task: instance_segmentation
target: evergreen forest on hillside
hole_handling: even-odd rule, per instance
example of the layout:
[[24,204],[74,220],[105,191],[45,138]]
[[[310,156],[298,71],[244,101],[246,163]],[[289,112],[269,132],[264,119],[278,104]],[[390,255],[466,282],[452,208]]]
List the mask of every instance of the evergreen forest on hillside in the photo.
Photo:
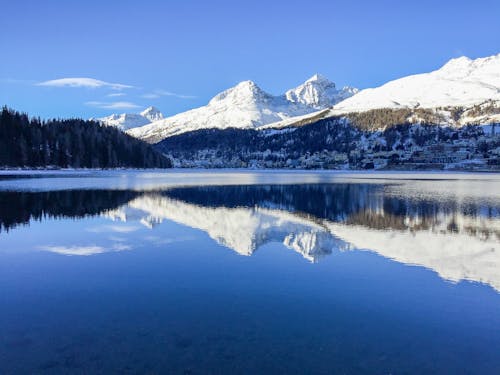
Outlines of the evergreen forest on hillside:
[[0,167],[22,167],[35,168],[50,167],[73,168],[166,168],[171,166],[170,160],[144,142],[128,135],[116,128],[93,121],[78,119],[56,119],[43,121],[38,118],[30,118],[25,114],[4,107],[0,114]]

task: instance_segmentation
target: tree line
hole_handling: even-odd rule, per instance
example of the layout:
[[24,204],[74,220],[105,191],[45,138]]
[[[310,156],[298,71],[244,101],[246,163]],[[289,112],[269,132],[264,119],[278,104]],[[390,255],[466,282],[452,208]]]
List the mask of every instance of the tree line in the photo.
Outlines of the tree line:
[[31,167],[35,168],[52,166],[66,168],[118,168],[122,167],[141,168],[167,168],[171,166],[169,159],[144,142],[132,137],[113,127],[103,125],[95,121],[76,119],[55,119],[43,121],[38,118],[31,118],[26,115],[3,106],[0,116],[0,167]]
[[40,221],[45,218],[80,218],[96,216],[108,211],[113,210],[128,203],[131,200],[141,195],[141,193],[127,190],[64,190],[62,191],[36,192],[22,192],[6,191],[0,192],[0,232],[7,231],[20,225],[27,225],[32,221]]

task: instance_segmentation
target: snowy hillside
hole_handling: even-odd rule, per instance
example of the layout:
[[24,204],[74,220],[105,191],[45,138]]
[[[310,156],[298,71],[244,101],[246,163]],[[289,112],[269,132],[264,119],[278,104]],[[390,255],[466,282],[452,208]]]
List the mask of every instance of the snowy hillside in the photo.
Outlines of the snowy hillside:
[[302,85],[289,91],[285,95],[275,96],[267,93],[261,89],[253,81],[244,81],[233,87],[217,95],[205,106],[198,108],[131,130],[129,134],[152,143],[157,142],[170,136],[201,129],[214,128],[224,129],[229,127],[246,128],[255,128],[296,116],[300,116],[314,112],[320,108],[326,108],[355,93],[357,89],[349,88],[337,90],[334,83],[316,74]]
[[133,128],[140,127],[153,122],[163,119],[162,113],[155,107],[151,106],[139,114],[132,114],[128,113],[118,114],[113,114],[109,116],[97,119],[97,120],[106,125],[110,126],[114,126],[123,130],[128,130]]
[[452,106],[462,106],[467,107],[490,100],[500,100],[500,54],[493,56],[472,60],[466,57],[462,57],[451,60],[438,70],[432,72],[409,76],[389,82],[379,87],[362,90],[352,97],[336,105],[334,109],[336,113],[358,112],[380,108],[432,108]]
[[[325,109],[299,116],[282,120],[266,125],[260,129],[273,128],[277,129],[285,127],[306,125],[325,118],[353,113],[360,113],[372,110],[390,109],[395,110],[410,109],[405,120],[411,123],[431,123],[443,125],[459,126],[469,124],[481,124],[500,123],[500,55],[473,60],[463,57],[451,60],[441,68],[429,73],[413,75],[389,82],[379,87],[359,91],[355,89],[347,89],[352,95],[344,100],[340,100],[330,109]],[[427,114],[426,118],[422,118],[423,111]]]

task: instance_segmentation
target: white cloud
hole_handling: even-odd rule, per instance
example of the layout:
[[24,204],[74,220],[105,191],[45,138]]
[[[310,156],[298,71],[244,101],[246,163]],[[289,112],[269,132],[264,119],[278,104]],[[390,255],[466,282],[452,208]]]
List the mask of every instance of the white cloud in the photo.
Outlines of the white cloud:
[[73,255],[86,256],[103,253],[106,250],[102,247],[98,246],[41,246],[40,249],[46,251],[66,255]]
[[183,99],[193,99],[197,97],[195,96],[189,95],[179,94],[164,90],[158,89],[150,93],[147,93],[141,96],[144,98],[153,99],[158,98],[162,96],[169,96],[178,98]]
[[160,97],[160,95],[153,93],[149,93],[141,95],[142,98],[151,99],[155,99]]
[[60,79],[50,80],[42,82],[36,83],[37,86],[60,87],[71,87],[98,88],[102,87],[109,88],[116,90],[120,90],[130,88],[134,87],[133,86],[117,83],[112,83],[104,81],[91,78],[62,78]]
[[132,246],[123,244],[114,244],[111,248],[112,251],[125,251],[132,250]]
[[142,228],[137,226],[125,225],[102,225],[95,227],[85,229],[89,232],[98,233],[106,232],[127,233],[133,232],[138,230]]
[[91,245],[93,246],[40,246],[39,249],[41,250],[59,254],[63,255],[78,256],[88,256],[102,253],[111,251],[112,252],[125,251],[132,250],[132,247],[128,245],[117,243],[119,244],[114,244],[110,247],[106,249],[106,248],[99,246]]
[[109,240],[111,241],[120,243],[121,242],[126,242],[128,241],[127,238],[115,236],[109,236],[108,239]]
[[186,236],[185,237],[167,238],[157,236],[153,236],[152,235],[148,236],[145,236],[144,239],[148,241],[153,243],[155,245],[165,245],[180,242],[190,241],[194,240],[194,237]]
[[89,101],[85,103],[86,105],[99,108],[106,109],[135,109],[140,108],[142,107],[134,103],[124,101],[114,102]]
[[126,94],[122,92],[117,92],[119,93],[111,93],[106,96],[108,97],[117,97],[126,96]]

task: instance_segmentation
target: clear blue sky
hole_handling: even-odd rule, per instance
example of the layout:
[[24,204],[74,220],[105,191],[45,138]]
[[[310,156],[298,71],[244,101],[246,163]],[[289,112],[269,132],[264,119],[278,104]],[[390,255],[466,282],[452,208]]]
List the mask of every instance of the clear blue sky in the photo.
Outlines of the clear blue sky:
[[[268,92],[278,94],[297,85],[318,71],[340,85],[351,85],[362,88],[372,87],[405,75],[429,71],[438,68],[450,58],[466,55],[473,58],[500,53],[500,0],[455,1],[402,1],[323,1],[317,0],[289,1],[188,1],[125,1],[3,1],[0,11],[0,41],[2,48],[0,59],[0,103],[41,117],[100,116],[115,112],[136,112],[151,104],[157,106],[167,115],[205,104],[212,96],[242,80],[251,79]],[[75,77],[85,77],[134,87],[122,88],[102,84],[98,88],[38,85],[44,81]]]

